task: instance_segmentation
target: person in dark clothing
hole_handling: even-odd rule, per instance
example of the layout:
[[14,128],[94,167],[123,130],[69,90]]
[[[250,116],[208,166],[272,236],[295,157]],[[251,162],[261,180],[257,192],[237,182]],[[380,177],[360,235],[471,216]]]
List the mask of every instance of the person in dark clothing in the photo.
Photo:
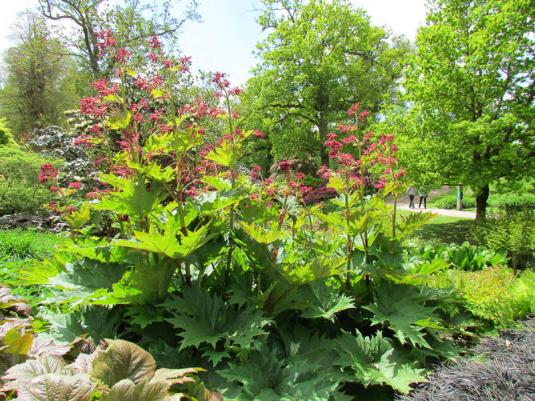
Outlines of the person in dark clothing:
[[426,203],[427,193],[425,190],[421,189],[419,192],[419,208],[421,208],[423,201],[424,207],[425,210],[426,208]]
[[416,189],[414,186],[410,186],[407,191],[407,193],[409,197],[409,208],[415,209],[414,199],[416,194]]

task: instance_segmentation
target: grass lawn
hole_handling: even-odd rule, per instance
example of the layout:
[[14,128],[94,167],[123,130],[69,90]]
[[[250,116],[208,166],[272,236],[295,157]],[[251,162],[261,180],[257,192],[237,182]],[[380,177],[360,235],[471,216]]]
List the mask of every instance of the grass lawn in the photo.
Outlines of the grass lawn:
[[[445,243],[454,243],[461,244],[466,241],[470,241],[470,231],[475,224],[474,220],[457,217],[435,215],[426,225],[419,230],[414,235],[424,240],[437,241]],[[407,215],[414,212],[406,210],[398,210],[399,215]]]
[[0,262],[8,260],[16,260],[32,258],[45,258],[53,253],[55,245],[60,243],[66,238],[59,234],[29,230],[16,229],[14,230],[0,230]]
[[0,284],[6,285],[13,289],[13,293],[27,300],[34,307],[38,304],[39,300],[47,297],[43,289],[36,286],[20,286],[20,271],[24,266],[49,257],[53,254],[56,245],[64,241],[66,237],[62,234],[58,234],[29,230],[15,229],[17,230],[0,230]]

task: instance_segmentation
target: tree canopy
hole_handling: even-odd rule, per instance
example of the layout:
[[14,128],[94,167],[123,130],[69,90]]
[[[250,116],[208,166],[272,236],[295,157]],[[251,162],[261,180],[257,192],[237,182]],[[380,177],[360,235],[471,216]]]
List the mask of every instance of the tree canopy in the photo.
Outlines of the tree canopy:
[[0,98],[0,108],[3,116],[7,117],[9,125],[14,131],[15,135],[30,131],[38,125],[57,124],[63,119],[63,111],[77,105],[78,97],[75,92],[77,69],[73,59],[65,54],[66,50],[62,43],[52,36],[43,18],[33,13],[26,13],[16,30],[18,44],[7,50],[4,59],[6,66],[6,77]]
[[[321,146],[331,128],[344,116],[343,112],[358,100],[367,111],[378,112],[387,99],[391,99],[402,71],[403,55],[410,48],[404,39],[392,36],[382,28],[372,25],[368,16],[363,10],[355,9],[349,1],[304,0],[266,0],[264,12],[258,21],[269,34],[257,47],[260,60],[247,84],[247,92],[243,100],[249,105],[249,119],[271,136],[282,136],[282,140],[273,139],[275,155],[291,156],[287,151],[290,143],[295,152],[308,153],[312,156],[321,155],[322,163],[327,164],[330,158]],[[278,150],[277,143],[283,148]]]
[[[109,71],[111,66],[101,64],[97,37],[98,32],[113,31],[115,37],[121,45],[133,48],[142,46],[150,36],[154,35],[169,39],[176,39],[176,35],[187,21],[200,18],[197,12],[198,0],[192,0],[126,0],[122,3],[111,3],[105,0],[39,0],[39,9],[42,15],[49,20],[62,23],[59,30],[59,34],[64,42],[75,56],[81,61],[82,66],[95,77],[99,77]],[[65,21],[70,22],[74,28],[74,32],[65,28]],[[180,17],[175,17],[177,8],[181,10]]]
[[399,126],[405,137],[405,152],[417,158],[412,164],[420,163],[439,175],[444,182],[467,184],[475,189],[478,217],[484,217],[490,184],[500,179],[516,180],[530,174],[534,168],[535,140],[533,129],[534,70],[535,56],[532,13],[534,3],[529,0],[435,0],[430,3],[427,26],[420,28],[416,40],[417,52],[408,71],[405,86],[409,109]]

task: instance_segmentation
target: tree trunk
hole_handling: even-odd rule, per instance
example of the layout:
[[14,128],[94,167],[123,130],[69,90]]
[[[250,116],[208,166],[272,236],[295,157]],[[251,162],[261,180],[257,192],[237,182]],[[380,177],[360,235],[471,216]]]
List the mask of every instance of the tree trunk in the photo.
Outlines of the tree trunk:
[[484,220],[486,217],[486,213],[487,203],[489,196],[489,185],[487,184],[483,186],[476,189],[476,220]]
[[327,166],[328,168],[329,164],[329,155],[326,148],[323,145],[327,138],[328,125],[326,121],[322,118],[321,117],[319,124],[318,124],[320,143],[321,141],[320,148],[320,152],[321,164]]

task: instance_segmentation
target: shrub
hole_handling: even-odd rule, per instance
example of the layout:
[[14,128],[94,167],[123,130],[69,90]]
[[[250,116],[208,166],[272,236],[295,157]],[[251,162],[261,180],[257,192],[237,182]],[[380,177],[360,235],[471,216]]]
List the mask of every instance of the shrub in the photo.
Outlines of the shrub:
[[486,221],[474,226],[472,231],[472,235],[477,242],[486,246],[500,251],[504,253],[509,257],[511,268],[520,269],[535,266],[535,213],[534,209],[514,207],[499,211],[490,216]]
[[26,151],[18,147],[12,146],[0,146],[0,214],[9,214],[21,212],[35,213],[39,212],[43,204],[53,199],[53,195],[50,191],[39,184],[38,178],[41,165],[50,161],[34,153]]
[[[456,209],[457,205],[457,197],[455,193],[448,193],[436,198],[429,202],[433,207],[444,209]],[[467,209],[475,207],[475,200],[472,195],[465,194],[463,198],[463,208]]]
[[97,169],[93,161],[90,157],[91,150],[75,144],[76,138],[87,133],[87,127],[91,124],[91,120],[85,120],[79,116],[79,113],[70,112],[67,114],[71,117],[69,120],[74,126],[73,130],[68,131],[56,126],[52,126],[33,130],[32,139],[29,143],[33,150],[48,158],[62,160],[62,163],[58,167],[61,173],[62,179],[64,185],[74,181],[84,183],[88,187],[94,187],[97,181]]
[[[377,134],[360,129],[369,114],[353,104],[337,133],[330,133],[324,145],[335,162],[336,169],[321,168],[321,178],[326,181],[319,194],[332,196],[328,207],[306,205],[305,195],[310,192],[300,161],[281,160],[273,168],[272,177],[262,180],[244,173],[240,162],[248,142],[257,140],[253,130],[244,130],[232,108],[239,91],[220,73],[213,74],[214,96],[221,100],[218,106],[184,104],[179,88],[188,80],[189,59],[167,59],[156,37],[151,40],[150,67],[138,73],[128,67],[128,50],[116,47],[110,31],[98,36],[101,53],[122,64],[110,80],[102,79],[92,84],[98,93],[81,101],[82,112],[99,119],[89,138],[85,138],[110,165],[110,173],[99,176],[105,190],[94,194],[93,201],[70,205],[66,212],[72,228],[70,240],[47,262],[21,270],[22,281],[31,284],[45,284],[51,290],[43,311],[73,319],[89,333],[111,330],[142,344],[152,344],[162,360],[193,360],[187,365],[207,368],[207,380],[239,400],[348,400],[354,398],[354,386],[380,386],[407,393],[413,384],[424,380],[426,362],[433,358],[451,357],[454,353],[447,339],[466,326],[452,319],[458,316],[447,291],[426,288],[424,279],[448,266],[443,262],[404,264],[402,242],[431,218],[425,214],[396,215],[386,200],[389,193],[402,194],[404,171],[398,166],[395,139],[391,134]],[[214,142],[207,140],[205,123],[216,117],[225,121],[230,130]],[[93,320],[86,313],[97,310],[117,318]],[[60,178],[48,167],[52,179],[55,185]]]
[[490,198],[489,202],[489,206],[495,209],[504,210],[512,210],[535,209],[535,194],[531,193],[517,194],[519,193],[507,193],[501,194],[494,195]]
[[451,270],[437,274],[428,282],[432,287],[445,288],[451,288],[460,296],[466,309],[479,318],[485,321],[493,327],[504,328],[514,326],[516,321],[534,312],[533,294],[535,293],[535,273],[527,270],[518,276],[510,269],[506,267],[494,267],[475,272],[467,272],[459,270]]
[[15,146],[16,144],[14,140],[14,138],[10,130],[7,126],[7,121],[4,119],[0,119],[0,146]]
[[468,271],[474,271],[481,270],[487,267],[505,266],[508,262],[508,258],[503,254],[497,251],[481,246],[472,245],[466,241],[460,245],[452,243],[448,244],[435,243],[430,244],[410,246],[408,251],[408,255],[419,260],[424,261],[443,260],[449,263],[453,267]]

